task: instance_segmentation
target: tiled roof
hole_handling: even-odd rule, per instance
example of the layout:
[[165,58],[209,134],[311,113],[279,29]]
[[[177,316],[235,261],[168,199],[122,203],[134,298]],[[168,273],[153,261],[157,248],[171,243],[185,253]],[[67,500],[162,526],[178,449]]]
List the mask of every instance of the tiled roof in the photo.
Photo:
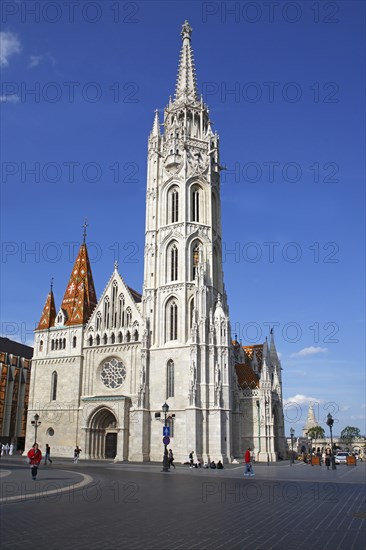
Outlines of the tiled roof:
[[235,367],[237,375],[238,381],[239,386],[243,389],[248,388],[253,388],[259,387],[259,378],[257,374],[253,370],[249,364],[236,364]]
[[29,346],[20,343],[9,339],[5,337],[0,337],[0,351],[12,354],[16,356],[23,357],[27,359],[31,359],[33,355],[33,348]]
[[96,295],[94,285],[86,244],[84,242],[80,247],[62,302],[61,307],[66,313],[67,316],[66,325],[85,324],[89,318],[97,303]]

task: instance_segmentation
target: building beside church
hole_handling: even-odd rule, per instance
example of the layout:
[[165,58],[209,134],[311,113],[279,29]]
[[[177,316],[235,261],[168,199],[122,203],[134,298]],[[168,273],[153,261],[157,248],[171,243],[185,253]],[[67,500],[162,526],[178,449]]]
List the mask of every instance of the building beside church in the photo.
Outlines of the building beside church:
[[[275,460],[279,451],[284,456],[286,448],[282,402],[281,366],[272,334],[268,344],[245,347],[231,339],[228,303],[223,277],[222,260],[219,136],[212,131],[207,105],[198,97],[189,23],[185,22],[182,29],[182,45],[174,100],[170,99],[164,111],[164,133],[159,129],[162,125],[156,111],[148,143],[148,155],[143,294],[127,286],[116,264],[102,295],[97,299],[89,260],[85,233],[60,307],[56,308],[53,289],[49,292],[35,335],[35,346],[30,393],[29,420],[37,412],[43,422],[37,434],[40,445],[50,444],[54,455],[69,456],[77,443],[82,449],[85,457],[137,461],[161,461],[163,452],[162,440],[164,417],[161,411],[165,401],[169,406],[167,423],[170,428],[170,443],[177,461],[185,462],[190,451],[203,460],[228,461],[242,457],[247,446],[252,447],[259,460]],[[28,421],[28,444],[32,443],[32,430]]]
[[28,400],[30,383],[31,367],[31,360],[33,353],[33,348],[5,337],[0,337],[0,442],[4,444],[13,444],[16,450],[24,449],[26,428]]

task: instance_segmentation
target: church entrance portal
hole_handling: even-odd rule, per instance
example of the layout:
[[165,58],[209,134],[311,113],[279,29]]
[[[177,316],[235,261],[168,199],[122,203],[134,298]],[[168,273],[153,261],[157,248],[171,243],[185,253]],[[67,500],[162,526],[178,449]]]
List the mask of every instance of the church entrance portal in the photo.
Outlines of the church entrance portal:
[[105,443],[105,458],[113,459],[116,457],[117,451],[117,433],[108,433],[106,434]]
[[90,421],[90,426],[88,430],[89,456],[96,459],[101,459],[105,458],[114,459],[117,454],[117,420],[114,414],[108,409],[103,407],[95,412]]

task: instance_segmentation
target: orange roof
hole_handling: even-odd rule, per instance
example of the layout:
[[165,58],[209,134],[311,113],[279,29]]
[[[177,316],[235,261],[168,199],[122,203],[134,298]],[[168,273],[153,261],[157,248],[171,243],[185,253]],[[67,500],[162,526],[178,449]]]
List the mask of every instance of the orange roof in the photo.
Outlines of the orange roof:
[[97,303],[96,295],[94,285],[86,244],[84,242],[80,247],[62,302],[61,307],[66,313],[67,318],[65,323],[66,325],[85,324],[89,318]]
[[251,361],[253,358],[253,354],[255,354],[259,366],[263,365],[262,364],[263,356],[263,344],[256,344],[258,345],[247,346],[243,346],[245,353]]
[[53,327],[55,322],[56,316],[56,311],[54,297],[53,292],[51,288],[46,300],[39,323],[36,330],[49,329],[52,325]]
[[254,388],[259,387],[259,378],[257,374],[253,370],[249,364],[236,364],[235,367],[239,386],[243,389],[248,388]]

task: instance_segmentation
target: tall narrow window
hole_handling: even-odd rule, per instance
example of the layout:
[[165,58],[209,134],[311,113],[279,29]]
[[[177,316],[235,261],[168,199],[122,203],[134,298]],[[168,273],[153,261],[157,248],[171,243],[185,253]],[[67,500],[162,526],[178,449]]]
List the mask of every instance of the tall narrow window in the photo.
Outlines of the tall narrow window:
[[44,351],[43,350],[43,340],[40,340],[39,349],[40,352]]
[[199,261],[199,244],[197,243],[193,246],[192,253],[192,280],[194,280],[196,276],[197,269]]
[[77,342],[77,338],[75,335],[73,338],[73,348],[76,348]]
[[177,305],[174,301],[170,304],[169,309],[169,339],[172,340],[177,340],[177,336],[178,332],[177,328],[178,322],[178,309]]
[[51,383],[51,400],[56,400],[57,398],[57,373],[55,370],[52,374]]
[[178,278],[178,250],[175,244],[171,249],[171,278],[170,276],[171,281],[176,281]]
[[102,318],[101,312],[99,312],[97,313],[96,324],[96,329],[97,331],[101,330],[101,316]]
[[179,197],[177,189],[173,189],[171,193],[171,223],[179,222],[178,221],[178,217],[179,201]]
[[200,222],[200,217],[199,212],[200,214],[200,193],[198,188],[194,188],[192,192],[192,205],[191,203],[192,209],[192,221],[196,222]]
[[131,325],[132,319],[132,312],[129,306],[126,310],[126,324],[127,326]]
[[121,294],[119,295],[118,314],[118,325],[119,327],[123,327],[124,325],[124,298],[123,294]]
[[107,296],[104,300],[104,305],[103,318],[104,328],[108,329],[109,327],[109,314],[110,308],[109,297]]
[[174,397],[174,362],[171,360],[169,360],[167,366],[167,398],[172,397]]
[[111,323],[112,328],[116,328],[117,320],[117,303],[118,285],[117,281],[113,281],[112,291],[112,295],[111,314],[112,318]]

